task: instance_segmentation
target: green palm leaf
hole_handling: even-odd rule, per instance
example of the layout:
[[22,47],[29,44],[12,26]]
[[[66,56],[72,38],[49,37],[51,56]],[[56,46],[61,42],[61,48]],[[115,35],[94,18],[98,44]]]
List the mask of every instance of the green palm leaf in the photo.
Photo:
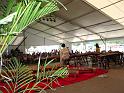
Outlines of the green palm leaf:
[[[14,31],[15,32],[19,33],[33,22],[42,17],[46,15],[55,11],[58,11],[59,9],[57,6],[57,2],[61,4],[62,5],[58,0],[17,0],[5,0],[6,2],[7,3],[3,3],[3,0],[0,0],[0,12],[2,12],[2,14],[0,17],[0,34],[3,34],[1,35],[0,36],[0,45],[2,45],[0,48],[0,54],[4,54],[3,53],[9,45],[13,42],[16,37],[17,36],[13,36]],[[22,93],[22,92],[24,93],[28,90],[34,90],[39,89],[44,92],[45,92],[44,88],[36,87],[38,83],[45,79],[43,78],[37,82],[36,83],[32,88],[28,88],[29,84],[32,82],[37,81],[34,79],[34,75],[32,74],[32,70],[27,67],[29,66],[25,66],[23,65],[15,59],[14,60],[14,61],[9,63],[7,67],[6,65],[3,70],[2,68],[2,75],[0,71],[0,75],[8,80],[5,80],[5,81],[9,88],[7,88],[4,86],[0,86],[1,87],[2,87],[8,91],[8,93],[10,92],[15,93],[15,92]],[[41,78],[40,77],[42,73],[45,78],[49,76],[46,74],[45,68],[44,70],[40,75],[40,71],[38,70],[37,74],[37,78]],[[44,64],[44,68],[52,62],[52,61],[49,62]],[[1,59],[1,61],[0,70],[1,72],[2,59],[2,55],[0,55]],[[40,61],[38,64],[38,69],[40,69],[39,67],[40,65]],[[24,89],[23,88],[24,86],[28,86]],[[11,14],[14,14],[12,17]],[[53,74],[48,75],[50,76],[51,75]]]
[[[6,88],[6,90],[12,93],[16,93],[20,91],[26,91],[25,88],[23,89],[24,86],[26,86],[32,82],[35,82],[34,76],[31,69],[27,66],[23,65],[21,64],[23,63],[21,63],[14,58],[13,61],[14,62],[8,63],[10,64],[3,69],[2,70],[2,75],[7,77],[11,79],[10,81],[6,80],[4,80],[8,87],[8,89]],[[4,87],[6,86],[0,86],[0,87]],[[27,87],[26,89],[28,89]]]
[[[17,36],[12,36],[10,35],[14,32],[20,32],[33,22],[41,17],[46,15],[52,12],[57,11],[60,9],[57,6],[55,1],[53,0],[46,0],[48,1],[42,0],[39,1],[35,0],[20,0],[20,1],[17,5],[16,3],[16,8],[13,4],[15,3],[9,4],[9,6],[7,7],[11,6],[10,7],[14,6],[14,9],[12,7],[11,10],[16,10],[15,12],[17,12],[17,13],[14,17],[12,21],[12,22],[5,26],[2,27],[7,28],[3,30],[9,34],[6,36],[2,36],[6,38],[3,38],[1,40],[2,43],[3,41],[3,44],[0,50],[1,53],[3,53],[8,46],[10,44],[11,44],[16,37]],[[10,8],[6,8],[6,14],[9,14],[10,13],[10,9],[8,9]]]

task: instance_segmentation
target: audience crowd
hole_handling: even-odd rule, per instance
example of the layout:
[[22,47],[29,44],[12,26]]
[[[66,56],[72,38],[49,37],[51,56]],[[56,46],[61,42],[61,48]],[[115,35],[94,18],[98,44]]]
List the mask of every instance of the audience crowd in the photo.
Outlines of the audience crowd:
[[[39,52],[35,53],[35,52],[31,54],[24,54],[22,51],[21,53],[19,49],[13,50],[13,48],[9,54],[4,54],[3,57],[3,63],[6,64],[11,61],[12,56],[13,57],[16,57],[19,61],[25,64],[37,64],[38,62],[39,56],[41,60],[41,62],[43,62],[44,63],[47,58],[47,62],[50,60],[55,58],[55,62],[60,62],[60,58],[59,60],[60,54],[60,50],[53,50],[50,52],[42,52],[44,53]],[[73,52],[75,51],[71,50],[70,53],[71,56],[78,54],[81,55],[79,54],[83,55],[81,54],[88,54],[93,53],[95,52],[90,52],[84,53],[77,51]],[[104,52],[102,52],[100,53],[104,54]],[[113,52],[111,51],[110,51],[108,52]]]
[[[60,50],[57,50],[55,49],[50,52],[44,52],[40,53],[42,52],[36,52],[38,53],[33,52],[32,54],[24,54],[22,51],[21,53],[19,49],[15,49],[15,51],[13,48],[9,54],[5,54],[3,55],[4,63],[8,64],[6,63],[9,62],[12,57],[16,57],[19,61],[25,64],[28,63],[26,64],[33,63],[37,63],[39,58],[39,57],[43,60],[47,58],[48,58],[52,57],[50,58],[54,57],[53,58],[57,56],[59,57],[60,55]],[[72,49],[70,52],[70,56],[72,54],[80,54],[80,52],[76,51],[74,53]],[[58,59],[57,61],[59,61]]]

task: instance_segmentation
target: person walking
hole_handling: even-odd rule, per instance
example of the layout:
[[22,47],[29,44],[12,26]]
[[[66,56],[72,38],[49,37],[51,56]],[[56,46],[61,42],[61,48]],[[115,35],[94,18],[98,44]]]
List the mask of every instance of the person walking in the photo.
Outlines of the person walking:
[[69,56],[70,58],[69,49],[67,47],[66,48],[64,43],[61,45],[62,49],[60,51],[60,62],[62,66],[69,65]]

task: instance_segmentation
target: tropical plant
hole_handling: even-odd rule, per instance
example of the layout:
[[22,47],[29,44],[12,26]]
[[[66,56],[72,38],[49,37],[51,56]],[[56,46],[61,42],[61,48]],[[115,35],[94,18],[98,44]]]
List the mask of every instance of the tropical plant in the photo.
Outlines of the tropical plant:
[[[0,58],[1,56],[0,65],[0,75],[4,78],[8,80],[5,80],[5,81],[9,88],[2,86],[3,87],[7,90],[8,93],[12,92],[13,93],[17,92],[20,93],[25,93],[28,89],[29,91],[39,89],[45,92],[44,89],[35,86],[44,79],[46,74],[43,74],[46,72],[44,68],[44,73],[41,73],[44,77],[40,80],[39,71],[40,68],[38,66],[37,75],[36,74],[37,79],[36,80],[32,77],[35,75],[32,75],[32,70],[28,68],[28,67],[17,61],[11,62],[10,63],[8,66],[3,69],[2,68],[2,59],[2,55],[8,46],[9,45],[11,44],[20,32],[22,31],[32,23],[36,20],[48,14],[59,10],[57,3],[59,3],[63,6],[58,0],[0,0]],[[28,87],[30,83],[31,82],[36,81],[37,80],[37,81],[32,88],[29,89]],[[22,87],[25,85],[27,85],[25,89],[23,91]],[[2,73],[1,75],[1,68],[2,70],[3,75]],[[40,63],[37,65],[40,66]],[[18,34],[17,35],[13,35],[16,34]],[[49,85],[48,83],[47,86]],[[60,72],[59,70],[58,72]],[[61,70],[62,72],[62,69]],[[10,91],[9,90],[10,88]]]
[[[0,90],[4,88],[4,91],[5,89],[7,93],[28,93],[26,92],[30,93],[33,89],[33,91],[38,91],[39,93],[44,92],[46,93],[45,89],[48,87],[53,90],[54,90],[52,86],[52,83],[55,82],[61,86],[58,82],[57,78],[59,77],[66,76],[68,75],[68,71],[66,67],[64,68],[60,68],[57,70],[53,71],[53,70],[52,68],[51,73],[47,73],[46,69],[46,65],[47,66],[54,60],[49,61],[48,63],[44,63],[44,68],[40,71],[39,72],[40,68],[40,58],[39,56],[38,69],[36,74],[34,74],[32,69],[31,69],[27,66],[26,66],[21,63],[15,58],[12,59],[12,62],[9,63],[8,66],[4,66],[3,70],[2,68],[2,73],[3,77],[6,77],[6,79],[3,79],[6,84],[6,85],[1,86],[1,84],[0,87],[1,87]],[[38,85],[39,83],[43,85],[45,86],[43,87],[39,87]],[[44,80],[48,80],[49,78],[49,82],[43,82]],[[29,87],[31,83],[35,83],[30,87]]]
[[0,49],[0,53],[3,53],[8,46],[8,45],[12,43],[12,41],[17,37],[12,35],[12,34],[17,33],[19,33],[29,25],[33,22],[41,17],[45,16],[46,15],[55,11],[57,11],[60,9],[57,6],[57,1],[55,0],[0,0],[1,7],[0,11],[2,12],[0,18],[2,18],[0,24],[1,22],[0,27],[0,35],[1,33],[0,40],[1,41],[0,44],[2,45]]
[[39,18],[44,16],[55,11],[58,11],[59,9],[57,5],[57,3],[60,3],[62,5],[58,0],[0,0],[0,50],[1,64],[2,66],[2,56],[3,52],[7,49],[8,45],[10,45],[14,40],[17,36],[18,35],[12,35],[14,34],[18,34],[29,25]]
[[59,78],[63,78],[67,76],[68,76],[69,72],[68,74],[68,70],[67,67],[62,68],[64,67],[59,67],[56,71],[56,67],[55,69],[56,65],[52,65],[50,70],[47,70],[47,66],[48,66],[55,60],[53,59],[48,62],[47,61],[47,57],[43,65],[42,64],[43,69],[42,67],[40,71],[40,58],[39,56],[38,67],[36,78],[36,81],[39,82],[39,81],[42,82],[44,80],[48,80],[49,82],[47,86],[44,87],[44,89],[48,86],[49,86],[49,88],[53,89],[51,90],[56,90],[52,88],[52,84],[53,82],[59,85],[60,86],[61,86],[58,81],[57,79]]
[[[0,86],[2,90],[3,87],[5,89],[7,93],[25,93],[28,89],[28,87],[25,87],[27,88],[23,89],[24,86],[29,86],[30,83],[36,80],[33,78],[33,75],[32,70],[27,66],[21,64],[23,63],[21,63],[14,58],[13,61],[8,64],[8,66],[4,66],[4,69],[2,69],[2,75],[7,76],[5,77],[10,78],[8,79],[10,80],[6,79],[3,81],[8,85],[2,86]],[[29,89],[31,90],[35,90],[36,88],[34,89]]]

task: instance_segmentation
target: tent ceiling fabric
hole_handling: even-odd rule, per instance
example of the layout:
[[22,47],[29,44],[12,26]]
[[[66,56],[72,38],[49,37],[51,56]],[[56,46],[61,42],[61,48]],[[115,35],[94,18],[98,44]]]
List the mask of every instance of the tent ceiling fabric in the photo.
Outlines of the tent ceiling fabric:
[[68,21],[68,23],[63,24],[56,27],[57,28],[62,29],[60,30],[68,31],[79,28],[80,27],[72,24],[71,25]]
[[51,40],[62,43],[63,42],[74,42],[91,40],[111,38],[122,37],[124,36],[123,30],[124,32],[124,26],[121,24],[124,24],[124,9],[123,7],[124,1],[118,0],[58,0],[60,1],[65,5],[68,10],[66,11],[64,8],[60,7],[60,11],[56,12],[55,14],[56,18],[56,22],[54,22],[42,20],[39,21],[34,23],[35,24],[30,25],[30,30],[29,28],[26,32],[34,34],[38,36],[44,37]]
[[73,20],[74,22],[84,26],[88,26],[99,23],[106,21],[107,21],[110,19],[108,18],[99,12],[97,11],[94,12],[89,14],[81,17],[76,20]]
[[91,34],[93,33],[89,32],[86,30],[82,28],[82,29],[77,30],[73,31],[67,32],[67,34],[71,34],[77,36],[79,36]]
[[[106,14],[117,21],[118,22],[120,22],[122,20],[124,20],[124,6],[123,8],[124,4],[124,0],[99,0],[101,1],[97,0],[85,0],[94,6],[98,9]],[[124,22],[120,23],[123,24],[124,24]],[[118,18],[119,20],[119,21],[117,20]]]
[[46,32],[50,34],[55,35],[61,33],[62,33],[62,32],[56,29],[52,28],[43,32]]

